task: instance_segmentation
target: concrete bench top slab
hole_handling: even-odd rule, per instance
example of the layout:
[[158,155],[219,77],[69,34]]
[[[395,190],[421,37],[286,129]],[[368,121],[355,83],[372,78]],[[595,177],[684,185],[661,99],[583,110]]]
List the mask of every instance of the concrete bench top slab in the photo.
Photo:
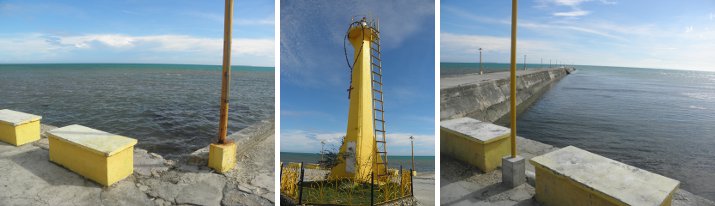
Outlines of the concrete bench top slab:
[[53,130],[47,132],[52,136],[56,137],[60,140],[82,147],[106,156],[111,156],[129,147],[134,146],[138,141],[135,139],[113,134],[98,130],[79,125],[71,125]]
[[679,181],[672,179],[613,160],[598,155],[572,146],[569,146],[553,152],[532,158],[530,162],[535,165],[543,167],[557,174],[562,175],[572,180],[584,185],[598,193],[615,199],[629,205],[659,205],[679,186]]
[[478,142],[487,143],[495,141],[500,139],[505,138],[510,134],[510,129],[505,127],[481,121],[468,117],[454,119],[450,120],[442,121],[440,123],[441,128],[445,129],[454,133],[462,134],[464,136],[469,137]]
[[11,110],[7,109],[2,109],[4,110],[0,110],[0,122],[8,124],[15,126],[17,126],[28,123],[34,121],[40,120],[41,116],[34,115],[26,113]]

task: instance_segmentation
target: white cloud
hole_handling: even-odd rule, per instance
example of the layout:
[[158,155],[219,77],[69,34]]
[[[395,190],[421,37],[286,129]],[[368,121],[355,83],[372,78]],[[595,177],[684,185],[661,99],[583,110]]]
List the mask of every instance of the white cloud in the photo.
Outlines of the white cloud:
[[554,3],[558,5],[571,6],[577,6],[582,3],[590,1],[591,0],[553,0],[553,4]]
[[575,11],[565,12],[557,12],[552,14],[555,16],[572,17],[576,17],[588,15],[591,12],[587,11],[579,10],[573,10]]
[[[325,141],[326,145],[326,149],[334,149],[330,147],[339,148],[342,138],[346,134],[343,132],[312,132],[300,130],[291,130],[281,132],[281,152],[293,152],[318,153],[321,148],[321,141]],[[387,146],[388,144],[388,152],[392,155],[409,155],[410,147],[411,146],[409,137],[413,135],[415,143],[415,155],[434,155],[434,143],[435,139],[434,135],[403,133],[388,133]]]
[[[44,59],[50,61],[55,60],[64,62],[69,61],[83,62],[81,57],[72,56],[73,52],[94,51],[98,55],[110,51],[140,52],[144,53],[151,52],[157,57],[179,55],[195,56],[195,59],[183,59],[179,62],[169,59],[157,63],[193,63],[220,64],[223,38],[207,38],[184,35],[156,35],[136,36],[121,34],[95,34],[68,36],[49,35],[38,33],[7,36],[0,36],[0,53],[5,57],[4,61],[11,62],[32,62]],[[234,38],[232,42],[232,55],[236,63],[250,62],[250,65],[272,66],[274,53],[274,39]]]

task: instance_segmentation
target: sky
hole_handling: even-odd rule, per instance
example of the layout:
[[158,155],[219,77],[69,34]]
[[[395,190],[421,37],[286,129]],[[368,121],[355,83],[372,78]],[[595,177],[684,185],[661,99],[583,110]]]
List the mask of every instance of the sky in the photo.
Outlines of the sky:
[[[320,153],[321,141],[326,141],[326,147],[337,150],[341,137],[345,135],[349,102],[347,90],[349,86],[349,72],[343,48],[344,35],[354,15],[366,15],[379,18],[383,51],[383,60],[385,112],[388,151],[388,155],[410,155],[410,136],[415,136],[415,155],[434,155],[435,83],[435,12],[434,1],[426,0],[402,0],[388,1],[372,0],[348,1],[316,0],[309,3],[281,0],[280,32],[281,123],[281,152]],[[348,42],[348,54],[352,60],[352,48]]]
[[[527,55],[526,59],[528,63],[540,63],[542,57],[546,63],[549,59],[570,64],[655,68],[715,71],[715,1],[709,0],[671,1],[623,0],[531,0],[519,2],[517,57],[519,62],[523,61],[523,55]],[[441,62],[478,62],[478,48],[483,47],[483,60],[487,62],[508,63],[509,59],[511,8],[511,1],[468,1],[442,0],[441,5],[441,52]]]
[[[0,63],[156,63],[220,65],[222,56],[224,1],[154,0],[150,1],[134,0],[98,0],[94,1],[78,0],[56,1],[44,0],[0,0]],[[234,6],[234,19],[232,53],[232,64],[237,65],[264,66],[275,66],[274,0],[236,0]]]

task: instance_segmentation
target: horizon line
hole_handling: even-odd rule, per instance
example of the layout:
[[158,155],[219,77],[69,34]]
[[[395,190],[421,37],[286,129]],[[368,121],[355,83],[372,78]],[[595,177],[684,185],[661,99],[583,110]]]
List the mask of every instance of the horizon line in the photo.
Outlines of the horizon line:
[[[573,67],[580,66],[586,66],[607,67],[627,68],[644,69],[666,70],[692,71],[713,72],[715,72],[715,70],[701,69],[681,69],[673,68],[655,67],[651,67],[631,66],[627,66],[605,65],[600,65],[580,64],[555,64],[553,65],[558,65],[575,66]],[[440,64],[445,63],[468,63],[479,64],[479,62],[444,62],[440,61]],[[509,64],[511,64],[512,63],[506,62],[481,62],[484,63]],[[527,65],[531,64],[532,65],[536,64],[537,65],[547,65],[549,64],[535,63],[526,63]],[[524,64],[517,62],[517,65],[520,64]]]
[[[129,63],[109,62],[105,63],[93,62],[76,62],[72,63],[70,62],[66,62],[64,63],[0,63],[0,65],[31,65],[52,64],[134,64],[155,65],[184,65],[205,66],[221,66],[223,65],[213,64],[209,64],[187,63]],[[271,66],[251,65],[239,65],[241,64],[233,65],[232,63],[231,67],[235,66],[256,67],[262,67],[275,68],[275,66]]]
[[[290,153],[307,154],[319,154],[321,153],[316,153],[300,152],[294,152],[284,151],[280,151],[280,153]],[[435,155],[413,155],[416,157],[420,156],[431,157],[435,157]],[[390,156],[412,156],[410,155],[387,155]]]

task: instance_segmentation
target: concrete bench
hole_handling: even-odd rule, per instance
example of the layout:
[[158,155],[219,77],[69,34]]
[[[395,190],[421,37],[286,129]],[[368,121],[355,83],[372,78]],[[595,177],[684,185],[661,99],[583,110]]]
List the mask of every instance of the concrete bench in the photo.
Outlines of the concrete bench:
[[40,139],[40,124],[41,116],[34,115],[15,111],[6,109],[0,110],[0,141],[2,141],[17,146],[32,142]]
[[72,125],[52,130],[48,132],[50,160],[66,168],[105,186],[109,186],[125,178],[133,173],[133,147],[138,141],[134,139],[108,133],[79,125]]
[[530,159],[536,170],[536,200],[546,206],[573,205],[670,205],[674,193],[680,182],[675,180],[603,157],[575,147],[571,146]]
[[504,127],[480,121],[467,117],[440,122],[440,145],[441,153],[480,168],[483,172],[490,172],[501,166],[502,157],[506,156],[510,154],[510,132],[509,128]]

